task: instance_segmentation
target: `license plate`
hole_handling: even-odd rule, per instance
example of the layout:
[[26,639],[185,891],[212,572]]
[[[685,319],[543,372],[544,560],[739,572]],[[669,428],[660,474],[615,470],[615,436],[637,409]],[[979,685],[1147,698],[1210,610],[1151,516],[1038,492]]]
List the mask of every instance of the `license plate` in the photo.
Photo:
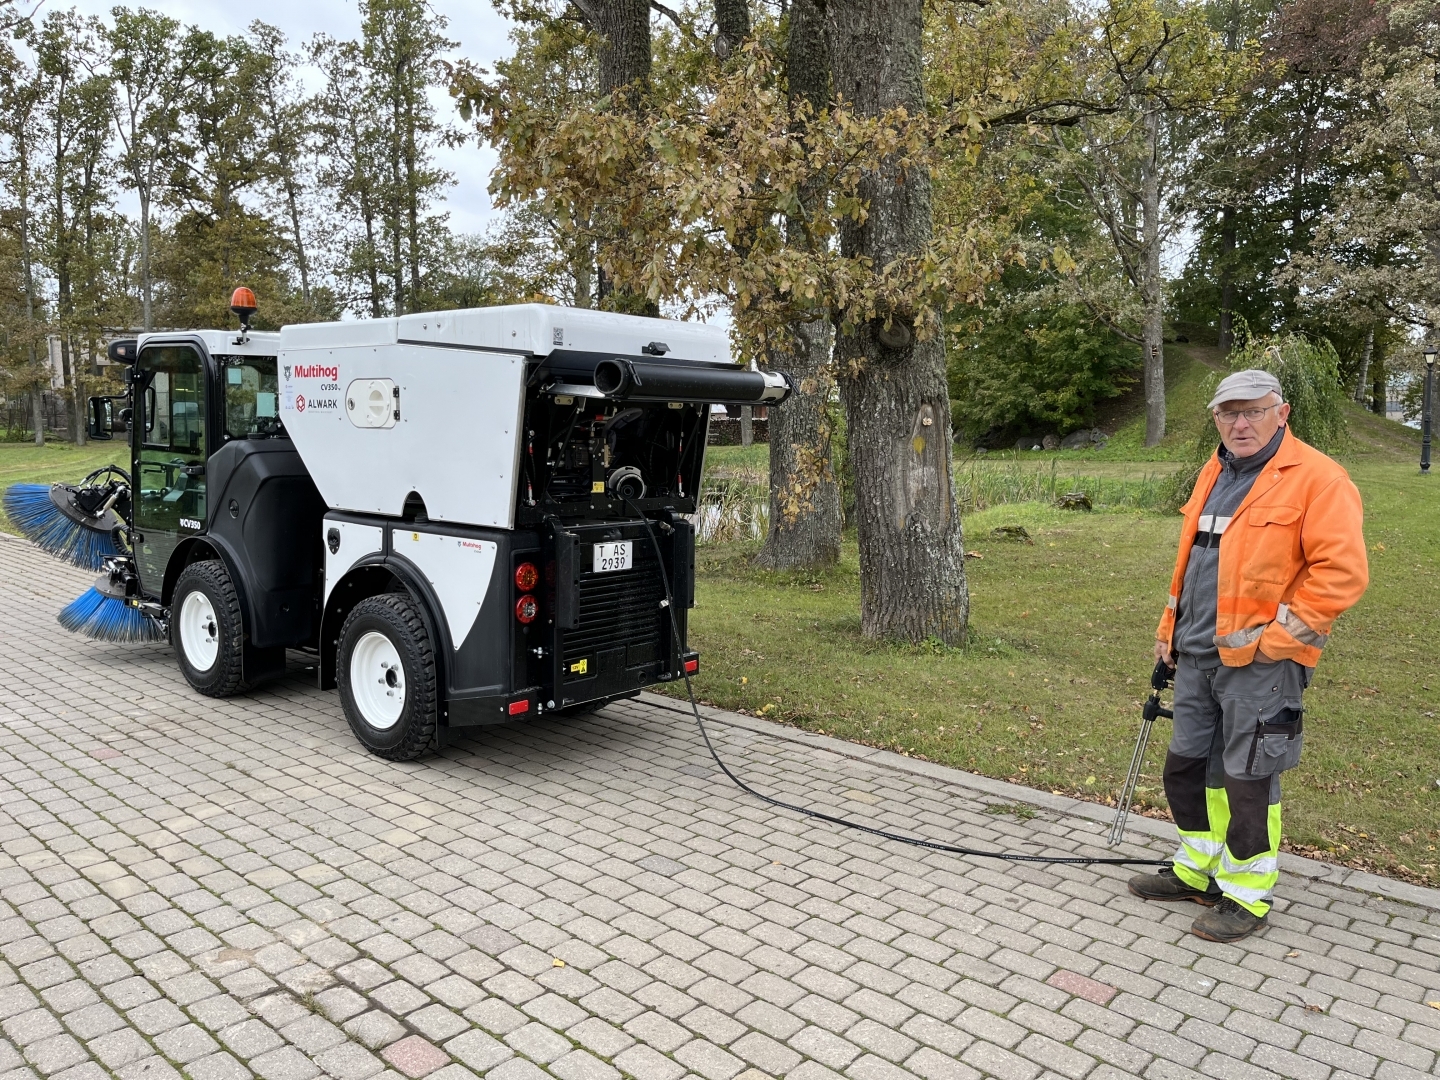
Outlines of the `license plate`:
[[633,541],[599,543],[593,545],[593,558],[592,571],[598,573],[626,570],[632,568]]

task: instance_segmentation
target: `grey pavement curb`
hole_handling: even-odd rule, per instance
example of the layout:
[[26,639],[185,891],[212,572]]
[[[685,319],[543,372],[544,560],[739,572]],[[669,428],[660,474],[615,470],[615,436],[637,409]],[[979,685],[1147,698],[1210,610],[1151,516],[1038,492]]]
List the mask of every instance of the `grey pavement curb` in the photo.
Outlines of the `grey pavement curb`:
[[[960,770],[750,716],[701,705],[704,720],[740,728],[784,741],[823,749],[837,755],[951,784],[985,795],[1037,806],[1055,813],[1109,824],[1115,815],[1112,808]],[[1440,889],[1424,887],[1321,861],[1281,852],[1281,866],[1286,872],[1313,880],[1440,911]],[[1132,814],[1126,828],[1171,843],[1178,842],[1174,824]],[[639,698],[647,704],[691,717],[690,705],[684,700],[644,691]]]

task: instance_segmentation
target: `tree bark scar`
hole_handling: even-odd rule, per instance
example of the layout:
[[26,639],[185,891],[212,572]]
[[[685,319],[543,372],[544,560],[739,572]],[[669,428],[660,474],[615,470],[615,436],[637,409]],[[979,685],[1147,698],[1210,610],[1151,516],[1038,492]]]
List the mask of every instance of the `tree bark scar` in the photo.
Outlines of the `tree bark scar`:
[[905,481],[900,487],[904,500],[899,517],[901,529],[928,533],[943,533],[950,525],[949,479],[946,470],[943,438],[936,422],[936,411],[930,403],[922,403],[914,419],[910,440],[902,455],[902,473]]

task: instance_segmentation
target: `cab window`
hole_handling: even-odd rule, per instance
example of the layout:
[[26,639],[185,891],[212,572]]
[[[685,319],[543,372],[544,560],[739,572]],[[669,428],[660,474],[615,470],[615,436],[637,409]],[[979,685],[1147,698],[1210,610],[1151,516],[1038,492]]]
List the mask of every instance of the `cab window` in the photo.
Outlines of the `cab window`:
[[277,364],[275,357],[223,356],[216,358],[222,372],[225,432],[226,440],[282,434],[278,411],[278,387]]

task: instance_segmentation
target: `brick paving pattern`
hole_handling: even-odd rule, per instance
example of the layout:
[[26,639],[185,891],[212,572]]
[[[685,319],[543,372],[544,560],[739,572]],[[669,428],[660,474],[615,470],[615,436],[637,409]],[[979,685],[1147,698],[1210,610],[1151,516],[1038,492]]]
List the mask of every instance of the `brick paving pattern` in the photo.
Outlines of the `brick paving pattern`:
[[[1269,931],[1236,947],[1204,942],[1187,933],[1197,908],[1147,905],[1124,892],[1125,869],[999,865],[913,849],[774,812],[737,791],[712,766],[687,718],[645,702],[623,703],[592,717],[517,725],[468,736],[425,762],[396,765],[365,754],[349,735],[336,698],[295,677],[227,702],[201,698],[184,685],[168,647],[98,645],[64,633],[53,614],[90,581],[16,540],[0,540],[5,665],[0,722],[0,1077],[345,1080],[398,1077],[591,1080],[972,1078],[1403,1078],[1434,1074],[1439,1044],[1440,913],[1334,886],[1285,880]],[[719,749],[760,787],[902,829],[1042,851],[1099,850],[1100,823],[1043,812],[1027,823],[989,813],[973,789],[717,723]]]

